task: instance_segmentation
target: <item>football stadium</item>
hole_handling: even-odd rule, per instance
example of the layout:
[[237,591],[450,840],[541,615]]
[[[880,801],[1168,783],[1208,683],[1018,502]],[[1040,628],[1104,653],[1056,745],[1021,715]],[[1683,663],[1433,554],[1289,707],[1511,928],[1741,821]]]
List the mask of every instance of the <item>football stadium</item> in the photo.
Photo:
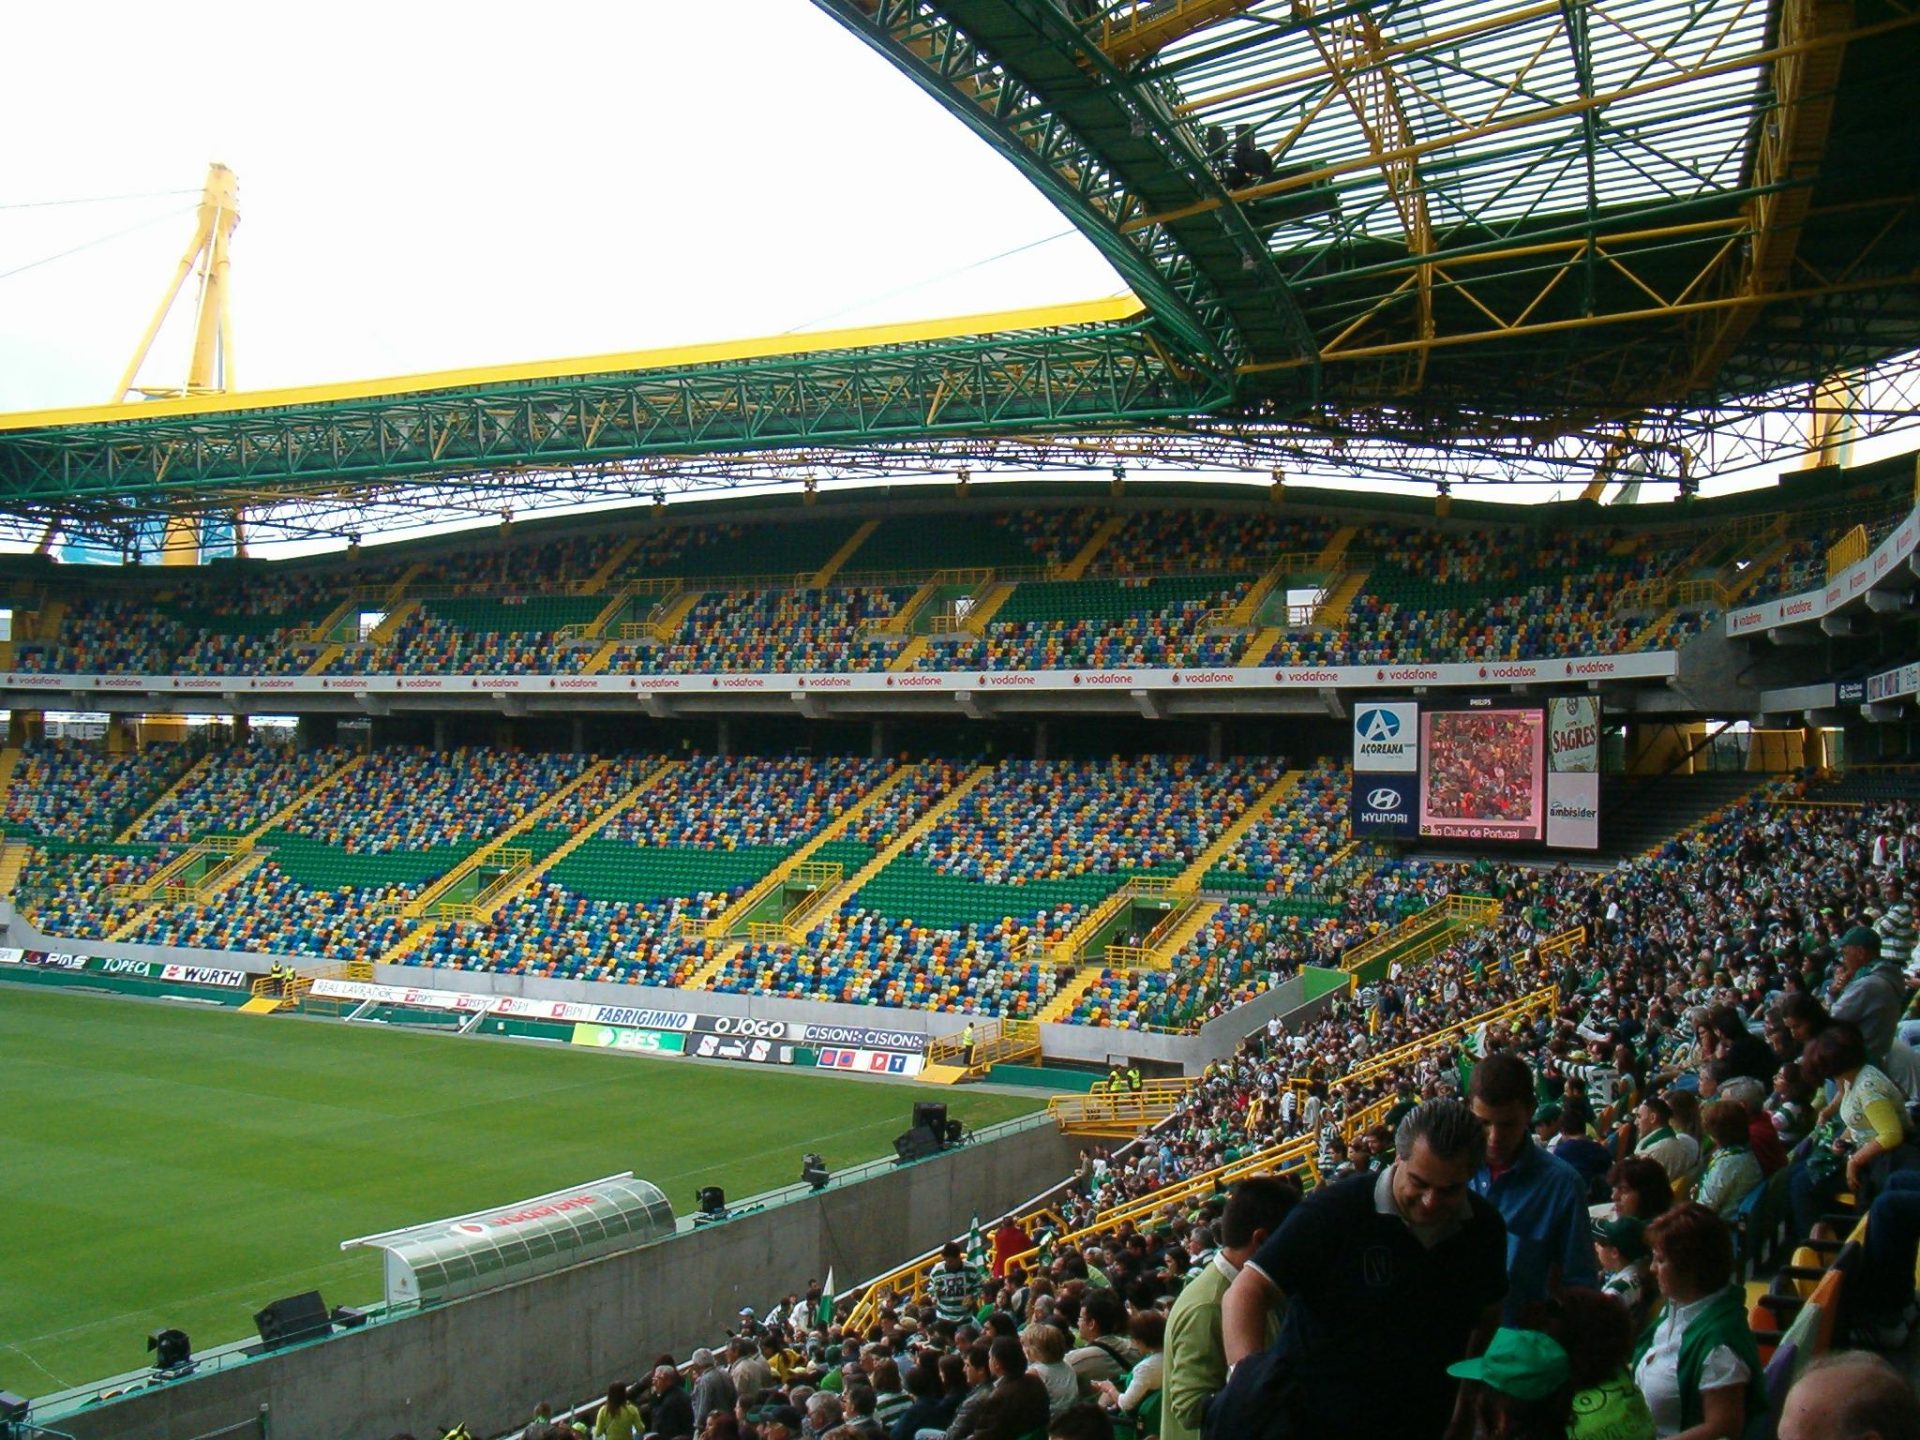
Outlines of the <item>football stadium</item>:
[[[1920,956],[1920,199],[1920,11],[1892,0],[790,0],[827,54],[790,93],[733,96],[770,130],[810,105],[934,125],[987,168],[925,178],[983,253],[1029,251],[1028,217],[967,187],[1017,184],[1112,292],[1044,297],[969,270],[970,313],[636,341],[620,351],[246,389],[235,382],[234,294],[248,276],[239,175],[215,163],[166,242],[187,247],[110,403],[33,403],[32,352],[0,348],[0,1040],[0,1191],[15,1220],[0,1277],[0,1440],[442,1437],[989,1440],[1906,1435],[1920,1433]],[[728,214],[728,169],[670,207]],[[788,220],[857,252],[827,203]],[[477,220],[445,200],[448,258]],[[845,158],[796,148],[790,180]]]

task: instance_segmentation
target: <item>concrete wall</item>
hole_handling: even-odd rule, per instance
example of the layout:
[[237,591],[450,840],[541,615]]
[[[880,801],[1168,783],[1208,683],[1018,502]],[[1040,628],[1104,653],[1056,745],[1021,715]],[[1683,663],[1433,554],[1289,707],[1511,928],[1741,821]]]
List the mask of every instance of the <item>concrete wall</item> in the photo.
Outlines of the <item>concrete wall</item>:
[[[275,1440],[379,1440],[405,1430],[426,1438],[459,1421],[481,1436],[523,1424],[537,1399],[574,1402],[602,1390],[613,1379],[634,1379],[663,1351],[683,1359],[694,1346],[721,1338],[743,1303],[758,1308],[832,1269],[843,1284],[880,1272],[965,1232],[976,1212],[983,1225],[1070,1174],[1080,1142],[1045,1126],[942,1155],[874,1179],[410,1317],[132,1396],[47,1423],[82,1440],[184,1440],[253,1419],[266,1407]],[[647,1174],[643,1130],[632,1158],[636,1174]]]

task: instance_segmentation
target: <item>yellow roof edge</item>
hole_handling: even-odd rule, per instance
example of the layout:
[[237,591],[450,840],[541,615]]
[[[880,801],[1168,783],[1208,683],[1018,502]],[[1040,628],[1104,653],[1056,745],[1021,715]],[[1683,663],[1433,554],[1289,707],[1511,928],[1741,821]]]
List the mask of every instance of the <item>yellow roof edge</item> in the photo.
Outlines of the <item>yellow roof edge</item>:
[[648,350],[452,370],[316,385],[0,414],[0,432],[69,425],[234,412],[589,375],[675,368],[726,361],[869,347],[1033,329],[1125,321],[1145,314],[1141,301],[1130,295],[965,316],[712,342]]

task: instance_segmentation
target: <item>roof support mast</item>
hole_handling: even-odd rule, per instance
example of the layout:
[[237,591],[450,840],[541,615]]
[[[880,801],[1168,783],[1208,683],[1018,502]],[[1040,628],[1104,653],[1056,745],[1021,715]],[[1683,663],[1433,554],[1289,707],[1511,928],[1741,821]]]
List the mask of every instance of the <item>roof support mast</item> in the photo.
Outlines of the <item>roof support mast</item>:
[[[190,273],[196,275],[193,342],[184,386],[158,388],[142,387],[136,394],[145,399],[221,394],[235,387],[230,291],[230,244],[238,223],[237,178],[229,168],[216,162],[210,164],[197,214],[195,232],[108,403],[122,403],[135,393],[135,382]],[[201,560],[200,521],[192,516],[174,516],[166,522],[160,560],[167,565],[196,565]],[[235,515],[235,543],[241,544],[239,516]]]

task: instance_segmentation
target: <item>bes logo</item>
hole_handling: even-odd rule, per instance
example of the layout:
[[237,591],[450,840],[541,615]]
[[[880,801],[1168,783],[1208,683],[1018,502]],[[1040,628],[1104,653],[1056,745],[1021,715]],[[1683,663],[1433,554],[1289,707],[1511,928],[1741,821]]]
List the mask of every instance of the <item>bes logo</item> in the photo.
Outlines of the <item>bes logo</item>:
[[1372,810],[1385,811],[1394,811],[1400,808],[1402,801],[1401,793],[1394,789],[1382,787],[1372,790],[1366,798],[1367,807]]
[[1362,740],[1371,742],[1391,741],[1397,737],[1401,728],[1400,718],[1391,711],[1381,709],[1360,711],[1356,718],[1356,729]]

